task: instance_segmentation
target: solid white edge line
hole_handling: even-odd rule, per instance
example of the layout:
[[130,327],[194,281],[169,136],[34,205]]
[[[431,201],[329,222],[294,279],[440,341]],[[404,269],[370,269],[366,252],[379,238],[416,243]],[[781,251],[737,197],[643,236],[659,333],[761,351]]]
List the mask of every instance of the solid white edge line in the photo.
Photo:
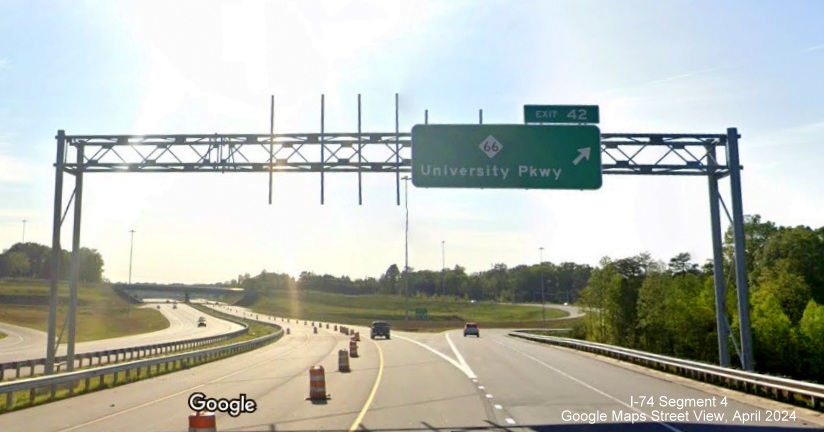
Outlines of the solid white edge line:
[[445,333],[445,337],[448,343],[456,357],[462,366],[466,368],[472,376],[476,376],[468,364],[463,357],[454,344],[451,340],[448,333]]
[[[12,336],[17,338],[17,341],[13,343],[7,343],[7,344],[6,348],[14,346],[19,344],[23,342],[24,338],[19,334],[7,328],[0,328],[0,331],[3,331],[8,337],[12,337]],[[13,350],[8,350],[11,351]]]
[[439,356],[447,361],[464,373],[468,378],[473,379],[477,378],[474,373],[469,368],[465,368],[455,360],[436,350],[422,343],[407,337],[397,335],[393,337],[395,337],[418,345]]
[[[594,387],[542,361],[522,351],[507,345],[501,342],[493,340],[496,343],[507,348],[525,356],[526,357],[567,378],[620,404],[639,413],[645,414],[645,412],[631,406],[617,398],[614,397],[601,390]],[[674,432],[683,432],[683,431],[666,423],[656,421],[656,423]]]

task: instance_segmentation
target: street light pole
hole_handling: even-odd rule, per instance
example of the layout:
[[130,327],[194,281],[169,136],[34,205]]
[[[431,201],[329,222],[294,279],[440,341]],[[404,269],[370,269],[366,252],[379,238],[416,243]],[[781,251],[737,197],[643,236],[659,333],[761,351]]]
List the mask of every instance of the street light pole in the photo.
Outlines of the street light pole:
[[131,286],[132,282],[132,268],[133,246],[133,241],[135,230],[132,229],[130,232],[131,233],[130,250],[129,272],[129,286]]
[[409,321],[409,276],[408,272],[409,268],[408,251],[408,241],[409,221],[408,198],[408,183],[411,177],[405,176],[401,178],[405,183],[404,191],[405,205],[405,264],[404,268],[405,290],[405,321]]
[[546,327],[545,306],[545,297],[543,267],[543,262],[542,253],[544,249],[543,247],[539,247],[540,255],[540,265],[539,269],[541,281],[541,288],[542,310],[542,319],[543,327]]
[[445,242],[446,241],[442,240],[442,291],[442,296],[445,296]]
[[22,236],[22,243],[25,243],[25,232],[26,224],[27,220],[25,219],[22,220],[23,225]]

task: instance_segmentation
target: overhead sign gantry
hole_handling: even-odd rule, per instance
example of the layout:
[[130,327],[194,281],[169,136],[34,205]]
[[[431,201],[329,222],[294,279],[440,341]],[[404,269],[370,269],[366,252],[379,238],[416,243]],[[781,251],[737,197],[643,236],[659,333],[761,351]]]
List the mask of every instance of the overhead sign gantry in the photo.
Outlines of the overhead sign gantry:
[[[524,109],[526,123],[572,123],[564,126],[504,125],[428,125],[417,125],[410,134],[399,131],[398,98],[395,94],[395,131],[361,131],[361,100],[359,94],[357,132],[326,132],[324,121],[324,99],[321,95],[320,133],[274,133],[274,97],[270,133],[221,134],[73,135],[58,130],[55,185],[46,374],[53,374],[55,354],[60,341],[56,336],[57,288],[61,247],[61,227],[70,206],[74,209],[69,309],[67,316],[67,369],[73,371],[83,187],[85,173],[140,173],[268,172],[271,185],[274,173],[316,173],[320,175],[320,203],[324,203],[325,173],[358,174],[358,204],[363,202],[361,175],[373,173],[395,175],[396,205],[400,205],[400,174],[412,172],[414,185],[425,187],[574,189],[599,189],[603,175],[640,175],[703,176],[708,178],[718,339],[720,365],[730,366],[728,343],[730,327],[725,310],[726,285],[722,252],[721,211],[722,205],[733,227],[735,277],[738,297],[741,368],[751,371],[753,366],[750,330],[738,143],[739,134],[735,128],[716,134],[664,133],[603,133],[588,124],[600,121],[597,105],[528,105]],[[63,207],[63,174],[73,175],[76,183],[67,207]],[[730,176],[731,214],[719,193],[718,181]]]

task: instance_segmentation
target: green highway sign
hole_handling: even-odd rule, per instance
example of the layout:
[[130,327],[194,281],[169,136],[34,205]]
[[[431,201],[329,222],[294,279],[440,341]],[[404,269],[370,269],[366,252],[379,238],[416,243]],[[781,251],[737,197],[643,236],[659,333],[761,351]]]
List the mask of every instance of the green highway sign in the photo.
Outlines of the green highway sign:
[[524,105],[524,123],[556,123],[595,124],[599,123],[599,107],[595,105]]
[[428,313],[427,309],[423,308],[416,308],[416,315],[417,319],[425,319],[428,317]]
[[599,189],[602,184],[600,141],[600,130],[595,126],[486,125],[419,125],[412,128],[412,183],[417,187],[450,188],[506,188],[529,189]]

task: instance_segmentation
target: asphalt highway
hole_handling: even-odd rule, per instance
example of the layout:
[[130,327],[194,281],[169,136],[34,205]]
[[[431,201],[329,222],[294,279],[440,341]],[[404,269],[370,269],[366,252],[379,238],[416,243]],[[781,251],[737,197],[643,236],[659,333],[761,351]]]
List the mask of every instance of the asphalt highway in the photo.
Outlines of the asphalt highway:
[[45,332],[11,324],[0,322],[0,332],[6,333],[7,337],[0,339],[0,359],[15,352],[35,352],[45,350],[47,337]]
[[[240,325],[228,321],[207,317],[207,327],[197,327],[197,321],[203,314],[191,307],[184,304],[178,304],[176,309],[164,302],[148,304],[142,307],[155,308],[160,305],[159,311],[169,320],[170,325],[165,329],[153,332],[129,336],[77,343],[75,349],[76,353],[90,352],[166,342],[224,334],[242,328]],[[10,335],[0,340],[0,363],[41,358],[46,357],[46,333],[39,331],[12,325],[0,323],[0,331]],[[58,350],[58,355],[66,355],[66,344],[62,343]]]
[[[698,384],[685,384],[682,380],[640,371],[587,355],[512,338],[501,330],[481,330],[481,338],[463,337],[460,329],[434,334],[394,332],[390,340],[369,340],[367,328],[356,328],[361,332],[360,357],[350,359],[351,373],[338,372],[338,350],[348,348],[348,337],[322,326],[316,335],[312,326],[278,317],[273,320],[291,331],[280,341],[255,351],[169,375],[0,416],[0,431],[183,431],[188,429],[188,397],[198,391],[211,398],[252,398],[256,403],[256,411],[235,416],[217,412],[217,431],[364,430],[524,430],[597,431],[778,431],[821,429],[821,417],[804,410]],[[322,402],[309,401],[309,369],[316,365],[324,366],[326,391],[331,398]]]

